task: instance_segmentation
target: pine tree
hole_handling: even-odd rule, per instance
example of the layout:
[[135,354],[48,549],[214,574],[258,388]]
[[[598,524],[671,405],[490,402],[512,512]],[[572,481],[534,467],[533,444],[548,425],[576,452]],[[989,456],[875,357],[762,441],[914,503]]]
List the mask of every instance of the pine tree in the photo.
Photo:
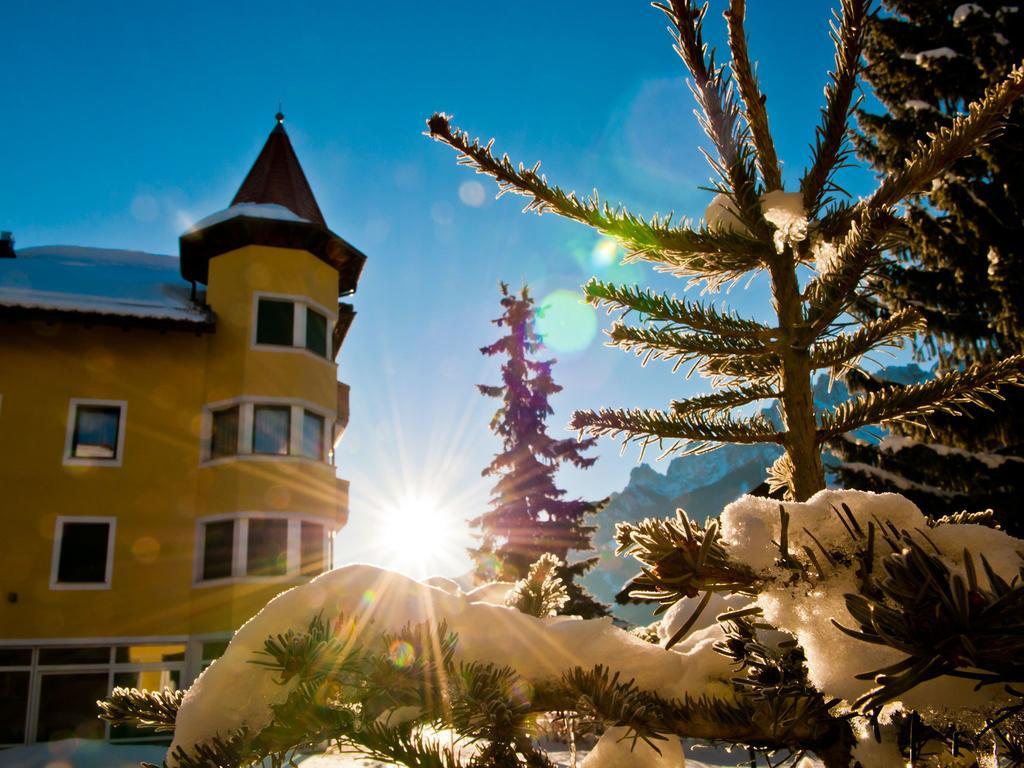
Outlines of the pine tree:
[[481,474],[495,479],[490,510],[469,521],[471,527],[481,530],[481,545],[470,552],[476,564],[477,576],[483,580],[523,578],[541,555],[552,554],[562,562],[559,572],[571,592],[565,612],[588,617],[606,615],[608,610],[584,591],[577,581],[598,561],[593,557],[566,566],[570,551],[583,552],[591,549],[590,540],[595,527],[585,524],[585,518],[599,510],[601,503],[565,498],[566,492],[556,486],[555,475],[564,462],[584,470],[594,465],[596,458],[583,455],[595,445],[596,440],[555,439],[548,434],[546,421],[554,413],[548,399],[563,389],[552,378],[553,359],[536,359],[542,348],[535,325],[538,309],[526,285],[517,294],[501,283],[502,316],[492,322],[504,331],[501,338],[480,350],[485,356],[502,358],[500,385],[477,385],[482,394],[502,401],[491,421],[491,429],[502,441],[502,449]]
[[[797,500],[805,500],[824,487],[821,445],[866,424],[914,421],[935,412],[957,413],[994,395],[1000,385],[1022,380],[1022,356],[948,372],[930,383],[909,386],[889,385],[830,410],[815,413],[811,376],[819,369],[838,377],[877,347],[892,344],[924,326],[924,317],[912,307],[858,323],[849,312],[863,294],[865,281],[883,266],[886,251],[903,230],[898,208],[908,197],[919,194],[999,132],[1005,112],[1024,89],[1024,72],[1018,69],[985,91],[969,110],[912,150],[906,163],[883,179],[873,194],[855,204],[842,198],[834,176],[849,156],[848,131],[862,59],[869,1],[845,0],[834,33],[836,56],[809,165],[796,192],[785,192],[765,105],[746,47],[743,0],[733,0],[726,14],[732,58],[730,67],[720,66],[703,40],[704,9],[687,0],[677,0],[662,8],[674,28],[677,50],[692,76],[691,86],[702,113],[701,122],[718,156],[710,161],[719,179],[707,222],[673,224],[672,215],[644,218],[599,200],[597,193],[583,198],[549,183],[536,166],[517,165],[452,125],[449,116],[436,113],[428,122],[429,134],[460,152],[460,162],[495,178],[501,191],[527,196],[526,211],[556,213],[586,224],[623,244],[628,259],[645,261],[710,291],[750,273],[768,272],[776,319],[771,325],[720,311],[706,303],[593,280],[584,289],[589,301],[640,319],[640,325],[614,324],[611,343],[646,359],[662,359],[700,371],[719,391],[673,403],[669,412],[616,409],[574,413],[573,426],[593,436],[609,435],[663,448],[664,453],[707,451],[724,442],[782,444],[786,453],[771,468],[770,479]],[[735,409],[778,398],[784,425],[781,431],[762,415],[733,416]]]
[[[1024,112],[1019,102],[1011,106],[1003,129],[973,155],[958,160],[919,195],[908,200],[904,234],[896,248],[900,261],[887,264],[874,285],[876,299],[865,308],[876,314],[890,314],[911,307],[925,318],[927,326],[918,333],[915,349],[918,359],[936,359],[941,371],[1024,352]],[[865,48],[870,63],[865,75],[886,112],[859,111],[858,151],[882,174],[902,168],[918,142],[927,140],[928,134],[951,125],[958,111],[1004,77],[1024,58],[1024,12],[996,1],[962,4],[957,0],[887,0],[886,13],[868,19]],[[894,425],[897,438],[884,441],[882,449],[841,439],[836,446],[845,463],[838,469],[846,485],[902,492],[938,516],[965,509],[993,508],[1004,527],[1017,532],[1024,530],[1017,508],[1024,486],[1024,395],[1006,388],[1000,393],[1009,401],[998,413],[968,406],[967,419],[936,415],[915,424]],[[852,383],[867,391],[885,385],[875,377],[858,377]]]

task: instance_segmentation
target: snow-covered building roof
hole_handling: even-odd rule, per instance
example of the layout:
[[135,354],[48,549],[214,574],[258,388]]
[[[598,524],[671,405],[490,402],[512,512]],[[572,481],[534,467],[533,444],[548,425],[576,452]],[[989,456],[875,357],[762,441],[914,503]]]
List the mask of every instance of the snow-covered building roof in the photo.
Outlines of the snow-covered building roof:
[[72,246],[42,246],[18,250],[14,259],[0,259],[0,310],[31,310],[47,312],[111,316],[203,326],[212,324],[213,319],[208,309],[191,299],[192,286],[181,277],[178,258],[135,251]]

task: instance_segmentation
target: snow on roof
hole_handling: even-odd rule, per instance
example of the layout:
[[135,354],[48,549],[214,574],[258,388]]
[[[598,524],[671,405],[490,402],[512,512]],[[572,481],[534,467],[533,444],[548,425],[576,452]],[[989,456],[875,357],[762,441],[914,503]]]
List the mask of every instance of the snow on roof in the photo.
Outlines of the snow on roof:
[[309,220],[301,217],[285,206],[272,203],[236,203],[228,208],[210,215],[200,220],[190,228],[189,232],[200,230],[218,223],[238,217],[259,218],[299,222],[309,222]]
[[180,275],[178,258],[135,251],[72,246],[42,246],[17,250],[15,259],[0,259],[0,306],[172,320],[201,323],[210,321],[209,314],[190,299],[191,286]]

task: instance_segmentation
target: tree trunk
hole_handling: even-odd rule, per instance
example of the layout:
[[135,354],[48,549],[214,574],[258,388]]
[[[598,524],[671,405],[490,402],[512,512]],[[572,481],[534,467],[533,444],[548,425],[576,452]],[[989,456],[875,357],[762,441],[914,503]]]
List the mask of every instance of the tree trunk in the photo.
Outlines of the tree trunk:
[[789,247],[770,268],[779,326],[779,356],[781,360],[781,399],[785,429],[784,446],[794,468],[792,477],[793,493],[797,501],[805,501],[824,487],[824,473],[819,446],[816,440],[816,425],[811,381],[810,356],[807,344],[800,340],[799,327],[804,320],[794,261]]

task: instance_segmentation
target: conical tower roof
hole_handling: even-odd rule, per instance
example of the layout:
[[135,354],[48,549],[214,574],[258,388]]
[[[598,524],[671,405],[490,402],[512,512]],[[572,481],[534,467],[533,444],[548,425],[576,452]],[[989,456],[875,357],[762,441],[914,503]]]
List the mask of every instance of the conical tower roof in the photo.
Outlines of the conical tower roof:
[[241,203],[274,204],[284,206],[300,217],[325,227],[326,223],[284,127],[284,116],[279,111],[276,116],[277,122],[255,162],[232,201],[231,206]]

